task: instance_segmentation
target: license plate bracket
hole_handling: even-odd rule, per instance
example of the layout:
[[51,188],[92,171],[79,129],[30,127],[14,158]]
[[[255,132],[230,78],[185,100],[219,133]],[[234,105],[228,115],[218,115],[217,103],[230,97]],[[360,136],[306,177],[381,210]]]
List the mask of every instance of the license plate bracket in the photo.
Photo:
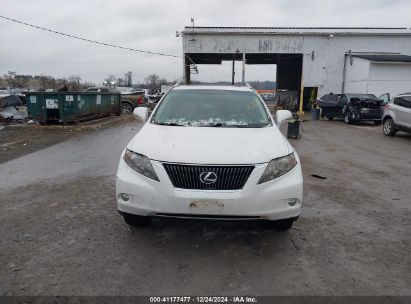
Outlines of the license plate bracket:
[[222,213],[224,210],[224,203],[218,200],[212,199],[201,199],[197,200],[194,200],[190,202],[188,206],[190,211],[190,212],[195,213]]

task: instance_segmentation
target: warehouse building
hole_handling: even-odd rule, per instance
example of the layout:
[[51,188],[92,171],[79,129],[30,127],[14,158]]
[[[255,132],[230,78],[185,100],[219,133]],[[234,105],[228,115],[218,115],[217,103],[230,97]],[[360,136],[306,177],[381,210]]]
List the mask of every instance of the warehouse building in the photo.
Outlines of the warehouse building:
[[185,28],[182,34],[184,58],[184,73],[185,81],[189,84],[191,73],[201,71],[201,64],[220,64],[224,61],[243,61],[245,69],[243,79],[247,82],[247,65],[254,64],[267,64],[276,65],[276,75],[277,89],[293,91],[297,91],[300,98],[300,110],[306,104],[313,91],[319,96],[328,93],[371,93],[378,96],[384,93],[393,95],[407,91],[411,91],[411,29],[403,28],[338,28],[334,27],[300,28],[266,27],[204,27],[190,26]]
[[372,93],[378,96],[388,93],[392,96],[397,94],[411,91],[411,56],[394,54],[353,54],[348,65],[346,63],[346,70],[344,80],[344,91],[349,92]]

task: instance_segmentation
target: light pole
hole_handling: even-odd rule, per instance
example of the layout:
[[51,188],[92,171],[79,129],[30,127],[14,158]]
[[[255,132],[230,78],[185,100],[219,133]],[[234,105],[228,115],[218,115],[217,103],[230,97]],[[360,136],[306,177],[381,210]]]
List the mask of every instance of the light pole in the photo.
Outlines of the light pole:
[[232,70],[232,85],[234,85],[235,81],[235,64],[236,54],[238,54],[240,52],[238,48],[233,55]]

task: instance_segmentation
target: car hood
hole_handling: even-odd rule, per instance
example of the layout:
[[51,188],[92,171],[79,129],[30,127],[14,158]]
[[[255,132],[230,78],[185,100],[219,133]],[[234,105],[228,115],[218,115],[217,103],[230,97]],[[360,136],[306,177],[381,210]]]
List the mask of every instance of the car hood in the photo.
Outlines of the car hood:
[[217,164],[248,164],[265,163],[272,159],[286,155],[292,152],[292,148],[276,126],[271,127],[259,128],[188,127],[168,126],[161,126],[147,123],[133,139],[129,143],[127,148],[137,153],[145,155],[150,159],[167,162],[186,163]]

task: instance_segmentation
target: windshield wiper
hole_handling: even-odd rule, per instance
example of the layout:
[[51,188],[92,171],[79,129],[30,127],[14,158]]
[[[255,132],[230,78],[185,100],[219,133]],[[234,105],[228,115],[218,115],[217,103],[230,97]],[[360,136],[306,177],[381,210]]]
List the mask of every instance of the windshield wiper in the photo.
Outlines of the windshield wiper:
[[213,124],[205,125],[205,127],[221,127],[224,125],[221,123],[217,123]]
[[172,122],[153,122],[158,125],[174,126],[184,126],[184,125]]
[[241,128],[260,128],[264,127],[268,125],[268,123],[253,123],[249,124],[243,124],[233,125],[229,125],[230,127]]

